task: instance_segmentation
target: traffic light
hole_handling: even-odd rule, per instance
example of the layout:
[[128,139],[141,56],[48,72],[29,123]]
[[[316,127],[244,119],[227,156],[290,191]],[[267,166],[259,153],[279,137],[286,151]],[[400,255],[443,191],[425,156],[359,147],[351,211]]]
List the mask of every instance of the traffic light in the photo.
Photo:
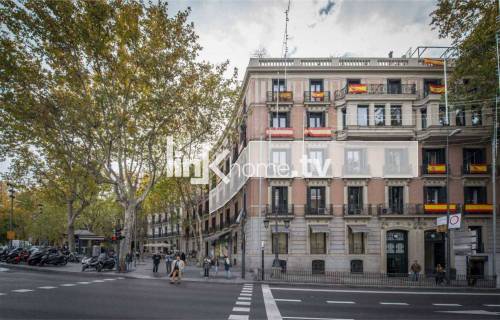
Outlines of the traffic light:
[[121,240],[124,239],[124,235],[123,237],[121,233],[122,229],[118,227],[115,230],[114,235],[115,239]]

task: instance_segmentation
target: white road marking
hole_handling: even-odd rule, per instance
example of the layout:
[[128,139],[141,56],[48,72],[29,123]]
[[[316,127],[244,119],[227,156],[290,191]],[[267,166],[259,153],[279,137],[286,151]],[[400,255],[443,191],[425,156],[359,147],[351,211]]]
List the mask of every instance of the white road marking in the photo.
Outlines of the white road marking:
[[73,284],[70,283],[66,284],[62,284],[59,286],[68,287],[76,286],[76,284]]
[[114,281],[117,279],[111,278],[105,278],[107,279],[103,279],[103,281]]
[[445,313],[464,314],[484,315],[500,315],[500,312],[491,312],[483,310],[466,310],[462,311],[435,311],[438,312]]
[[120,277],[115,278],[121,280],[125,279],[126,278]]
[[97,283],[101,283],[106,281],[103,280],[93,280],[92,282]]
[[42,289],[50,290],[48,289],[54,289],[57,287],[49,286],[42,286],[37,288]]
[[500,304],[483,304],[483,306],[492,307],[500,307]]
[[251,300],[251,297],[240,297],[242,296],[238,297],[238,300]]
[[240,296],[250,296],[251,298],[252,294],[250,293],[240,293]]
[[422,291],[386,291],[364,290],[357,290],[335,289],[322,289],[300,288],[274,287],[271,288],[271,290],[296,291],[322,292],[347,293],[355,293],[378,294],[394,294],[423,295],[450,295],[483,296],[500,296],[500,293],[490,293],[468,292],[438,292],[430,291],[432,292]]
[[249,319],[249,315],[233,315],[231,314],[228,319],[229,320],[247,320]]
[[408,304],[409,303],[401,302],[380,302],[381,305],[402,305],[407,306]]
[[311,320],[353,320],[355,319],[350,319],[332,318],[326,318],[308,317],[281,317],[284,319],[294,319]]
[[10,270],[6,268],[0,268],[0,272],[5,272]]
[[76,282],[79,284],[84,284],[82,285],[90,284],[90,282]]
[[250,308],[244,307],[233,307],[232,311],[235,312],[250,312]]
[[16,290],[12,290],[12,292],[21,293],[31,292],[35,290],[31,289],[18,289]]
[[7,295],[4,293],[0,293],[0,296]]
[[434,303],[431,305],[438,306],[445,306],[452,307],[452,306],[456,307],[460,307],[462,305],[458,304],[454,304],[438,303]]
[[251,304],[251,302],[249,301],[236,301],[236,305],[250,306]]
[[284,302],[302,302],[302,300],[298,299],[274,299],[275,301]]
[[330,300],[326,301],[326,303],[333,304],[355,304],[355,302],[353,301],[333,301]]
[[281,320],[283,319],[278,308],[274,299],[270,288],[269,285],[264,284],[260,287],[262,287],[263,299],[264,301],[267,318],[269,320]]

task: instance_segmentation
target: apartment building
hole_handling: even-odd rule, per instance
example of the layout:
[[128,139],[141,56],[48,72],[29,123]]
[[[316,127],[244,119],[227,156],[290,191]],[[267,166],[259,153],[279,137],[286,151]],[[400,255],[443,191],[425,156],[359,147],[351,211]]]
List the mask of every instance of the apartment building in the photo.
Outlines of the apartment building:
[[[471,264],[483,274],[491,274],[492,232],[491,128],[492,123],[491,106],[483,101],[449,103],[448,124],[444,102],[443,67],[429,64],[418,58],[251,58],[245,74],[238,111],[213,153],[218,155],[223,149],[231,151],[219,167],[229,178],[229,184],[214,176],[210,187],[208,212],[203,216],[204,246],[205,254],[229,255],[236,264],[241,264],[244,252],[246,269],[270,268],[278,250],[280,264],[292,270],[407,273],[412,262],[417,259],[427,274],[432,273],[437,264],[445,265],[445,237],[436,228],[436,218],[446,214],[448,192],[450,212],[462,212],[462,230],[475,230],[477,235],[477,249],[467,253],[453,251],[451,266],[464,275]],[[292,170],[282,176],[266,173],[243,174],[234,168],[260,162],[289,164],[293,170],[300,167],[299,160],[305,154],[316,163],[331,162],[331,168],[316,174]]]
[[147,235],[145,243],[145,250],[150,253],[165,253],[168,251],[173,251],[182,250],[184,242],[182,240],[184,235],[181,226],[185,211],[181,205],[172,205],[165,209],[165,212],[148,215],[147,220]]

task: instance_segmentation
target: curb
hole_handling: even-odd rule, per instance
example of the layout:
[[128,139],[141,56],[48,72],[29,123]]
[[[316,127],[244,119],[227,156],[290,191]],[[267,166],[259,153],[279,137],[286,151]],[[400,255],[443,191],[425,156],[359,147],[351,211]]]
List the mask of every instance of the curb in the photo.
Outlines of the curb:
[[126,277],[124,275],[113,272],[105,272],[78,272],[63,270],[47,269],[43,267],[37,267],[22,265],[10,264],[0,263],[0,267],[11,269],[29,271],[33,272],[50,273],[58,273],[73,274],[83,276],[96,277],[96,276],[100,277],[104,277],[115,276]]

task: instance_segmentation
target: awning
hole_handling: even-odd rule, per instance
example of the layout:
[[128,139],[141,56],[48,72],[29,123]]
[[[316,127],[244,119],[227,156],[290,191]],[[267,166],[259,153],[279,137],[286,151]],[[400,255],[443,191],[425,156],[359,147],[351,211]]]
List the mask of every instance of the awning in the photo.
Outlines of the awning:
[[312,233],[329,233],[329,229],[328,225],[309,225],[310,229]]
[[231,230],[226,230],[221,232],[220,232],[213,235],[209,236],[204,239],[207,241],[212,241],[216,240],[221,237],[231,232]]
[[352,233],[369,233],[370,228],[366,225],[349,225],[349,229],[350,228]]
[[285,228],[285,226],[283,225],[278,225],[276,230],[276,226],[275,225],[271,225],[273,226],[270,226],[272,231],[272,233],[289,233],[289,229]]

